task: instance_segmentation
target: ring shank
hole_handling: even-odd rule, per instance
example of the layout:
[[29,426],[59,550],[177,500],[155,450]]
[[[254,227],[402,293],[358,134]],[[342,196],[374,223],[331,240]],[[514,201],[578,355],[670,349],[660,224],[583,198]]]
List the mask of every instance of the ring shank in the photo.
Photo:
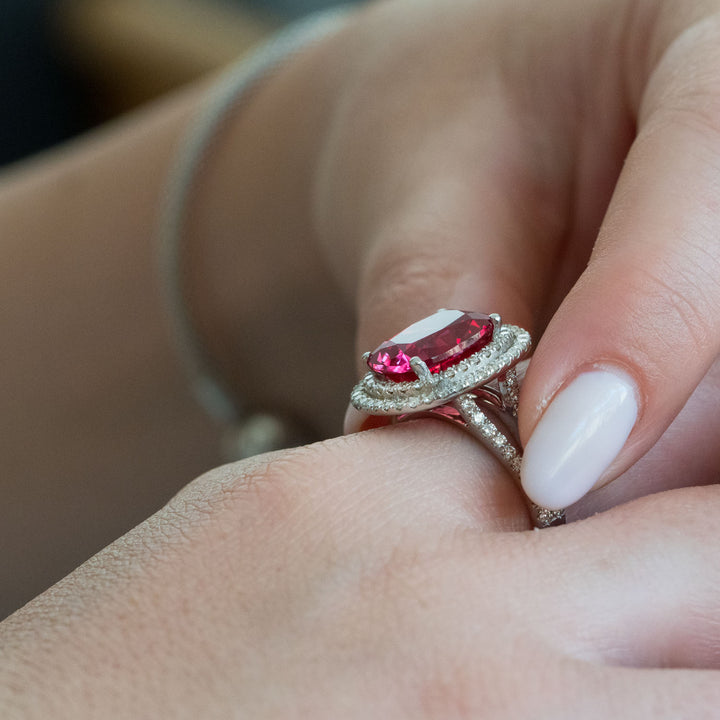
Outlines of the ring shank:
[[[522,452],[516,439],[504,425],[493,419],[481,401],[470,391],[453,402],[462,418],[465,429],[482,443],[504,466],[518,484],[520,483],[520,469],[522,457]],[[529,510],[534,527],[542,528],[566,524],[565,510],[553,510],[539,506],[528,500]]]

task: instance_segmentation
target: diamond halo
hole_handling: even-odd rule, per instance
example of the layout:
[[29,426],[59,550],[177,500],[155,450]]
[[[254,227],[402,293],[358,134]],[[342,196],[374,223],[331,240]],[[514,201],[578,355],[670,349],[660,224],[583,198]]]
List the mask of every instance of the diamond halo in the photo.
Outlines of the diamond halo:
[[355,409],[374,415],[399,415],[409,412],[421,412],[444,404],[473,388],[500,379],[511,368],[531,352],[531,338],[527,331],[518,326],[499,323],[491,342],[478,352],[437,373],[428,373],[414,381],[396,382],[369,371],[352,392],[351,401]]

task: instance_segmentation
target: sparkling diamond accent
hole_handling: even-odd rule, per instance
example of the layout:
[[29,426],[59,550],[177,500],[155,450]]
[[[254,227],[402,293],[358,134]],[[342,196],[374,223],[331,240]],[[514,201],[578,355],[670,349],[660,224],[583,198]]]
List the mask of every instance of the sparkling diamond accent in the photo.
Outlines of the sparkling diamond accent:
[[499,386],[505,407],[509,410],[514,417],[517,417],[519,396],[519,382],[516,370],[512,368],[506,372],[505,376],[500,378]]
[[538,528],[551,527],[565,524],[566,520],[564,510],[552,510],[530,503],[530,510],[534,525]]
[[457,409],[465,422],[468,430],[485,444],[492,453],[503,463],[513,476],[515,480],[519,481],[519,475],[521,455],[519,450],[514,441],[509,438],[493,421],[484,410],[479,407],[478,401],[472,394],[468,393],[456,399],[453,404]]

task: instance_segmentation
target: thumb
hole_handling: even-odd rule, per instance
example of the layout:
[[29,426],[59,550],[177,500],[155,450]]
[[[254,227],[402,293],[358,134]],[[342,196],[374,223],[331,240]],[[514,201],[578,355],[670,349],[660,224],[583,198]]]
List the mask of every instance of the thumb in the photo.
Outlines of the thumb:
[[[574,503],[592,489],[613,480],[651,448],[677,415],[718,355],[720,342],[720,208],[716,199],[720,180],[720,125],[716,117],[720,102],[720,21],[716,19],[691,32],[686,42],[675,44],[664,56],[643,99],[638,134],[626,162],[588,268],[554,316],[539,345],[526,378],[520,406],[520,431],[526,446],[522,472],[523,488],[533,501],[553,509]],[[703,68],[703,72],[691,72],[682,68]],[[715,419],[720,429],[720,412]]]

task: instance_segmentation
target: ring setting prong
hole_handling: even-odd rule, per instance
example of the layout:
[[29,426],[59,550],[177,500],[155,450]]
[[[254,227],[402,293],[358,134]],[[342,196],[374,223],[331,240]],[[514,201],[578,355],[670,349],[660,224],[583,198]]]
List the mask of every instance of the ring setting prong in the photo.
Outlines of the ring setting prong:
[[432,375],[426,363],[418,356],[413,356],[410,360],[411,367],[419,379],[424,382],[428,382],[432,379]]

